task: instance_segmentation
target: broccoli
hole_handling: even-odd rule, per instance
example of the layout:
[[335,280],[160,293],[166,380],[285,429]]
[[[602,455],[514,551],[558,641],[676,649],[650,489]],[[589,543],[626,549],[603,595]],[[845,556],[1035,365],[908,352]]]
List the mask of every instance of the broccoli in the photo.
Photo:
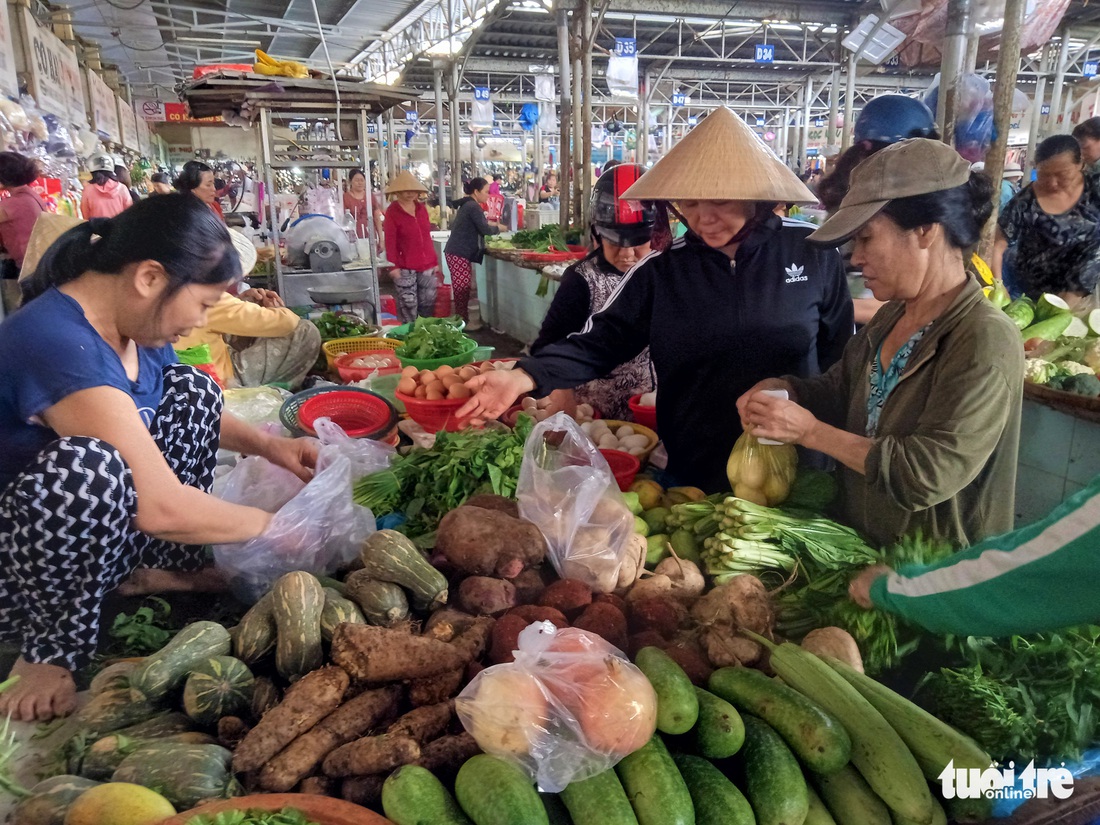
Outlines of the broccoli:
[[1084,364],[1069,360],[1062,360],[1055,364],[1059,374],[1068,376],[1079,375],[1095,375],[1094,370]]
[[1025,362],[1025,370],[1024,377],[1027,382],[1035,384],[1047,384],[1050,380],[1058,371],[1054,364],[1046,360],[1039,358],[1028,358]]
[[1100,397],[1100,381],[1095,374],[1064,375],[1057,375],[1051,378],[1048,384],[1051,388],[1088,397]]

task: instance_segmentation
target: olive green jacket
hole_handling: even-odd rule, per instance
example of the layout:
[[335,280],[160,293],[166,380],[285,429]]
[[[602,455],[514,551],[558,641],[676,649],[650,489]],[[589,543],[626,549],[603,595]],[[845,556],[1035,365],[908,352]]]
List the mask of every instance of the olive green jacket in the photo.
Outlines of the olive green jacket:
[[[881,411],[878,430],[866,462],[866,476],[841,466],[839,518],[883,546],[915,531],[963,545],[1013,529],[1015,482],[1022,400],[1024,357],[1018,329],[1003,313],[986,300],[978,284],[970,279],[959,296],[918,342],[899,381]],[[904,303],[893,302],[883,307],[847,346],[841,360],[822,376],[804,379],[788,376],[798,401],[823,422],[861,436],[866,433],[871,364],[884,339],[905,311]]]

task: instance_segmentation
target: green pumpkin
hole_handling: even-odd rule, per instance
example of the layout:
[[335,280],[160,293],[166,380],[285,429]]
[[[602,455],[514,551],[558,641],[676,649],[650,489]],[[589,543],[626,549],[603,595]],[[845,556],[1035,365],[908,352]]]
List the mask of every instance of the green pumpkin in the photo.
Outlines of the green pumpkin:
[[228,656],[213,656],[199,663],[187,678],[184,686],[183,697],[184,710],[191,719],[200,724],[209,725],[216,723],[223,716],[240,714],[250,706],[255,679],[248,667],[241,660]]

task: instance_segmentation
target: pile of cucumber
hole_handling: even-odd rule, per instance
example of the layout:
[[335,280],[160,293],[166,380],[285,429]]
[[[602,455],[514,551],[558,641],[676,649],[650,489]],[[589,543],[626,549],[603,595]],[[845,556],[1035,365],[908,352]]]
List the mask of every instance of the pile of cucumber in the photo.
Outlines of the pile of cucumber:
[[[991,761],[977,744],[894,692],[840,662],[786,643],[772,647],[771,665],[778,679],[749,668],[721,668],[710,677],[707,691],[694,686],[674,661],[657,648],[642,648],[635,661],[653,685],[658,698],[657,731],[650,742],[606,772],[569,786],[559,795],[539,794],[521,768],[490,755],[476,755],[462,766],[455,781],[454,797],[432,773],[414,766],[401,767],[387,779],[383,791],[384,813],[397,825],[645,825],[946,825],[947,815],[932,789],[949,761],[957,768],[988,768]],[[988,801],[953,800],[951,814],[955,822],[981,822],[989,817]]]

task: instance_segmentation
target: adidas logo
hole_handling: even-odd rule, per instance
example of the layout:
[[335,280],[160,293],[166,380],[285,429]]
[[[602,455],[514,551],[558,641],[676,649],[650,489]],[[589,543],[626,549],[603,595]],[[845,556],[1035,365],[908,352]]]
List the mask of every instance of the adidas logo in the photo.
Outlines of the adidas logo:
[[785,283],[789,284],[808,281],[808,277],[803,274],[804,270],[804,266],[796,266],[792,264],[784,269],[787,276]]

